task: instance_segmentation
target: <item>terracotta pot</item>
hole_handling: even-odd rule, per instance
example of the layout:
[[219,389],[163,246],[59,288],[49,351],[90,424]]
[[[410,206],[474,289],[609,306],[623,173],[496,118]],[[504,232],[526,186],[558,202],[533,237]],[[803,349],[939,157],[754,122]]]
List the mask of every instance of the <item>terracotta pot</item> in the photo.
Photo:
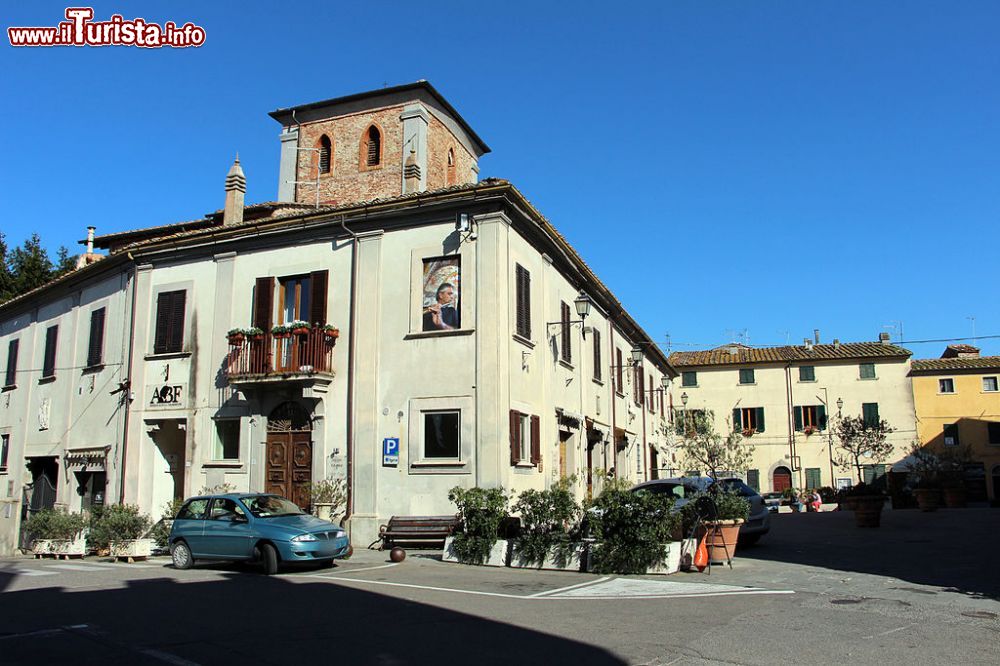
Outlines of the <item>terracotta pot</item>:
[[963,508],[966,506],[967,494],[965,487],[949,487],[944,489],[943,493],[944,497],[944,503],[947,508]]
[[308,334],[310,329],[308,328],[294,328],[296,329],[292,329],[291,333],[297,335],[304,335]]
[[237,345],[242,343],[245,338],[243,334],[236,334],[228,336],[228,340],[230,345]]
[[287,339],[291,336],[291,332],[284,332],[280,333],[275,333],[271,335],[276,339]]
[[740,520],[722,520],[706,522],[705,544],[708,550],[709,560],[714,563],[723,562],[734,557],[740,528],[744,521]]
[[339,338],[339,334],[340,334],[338,329],[328,329],[324,331],[324,336],[331,339],[335,339]]
[[872,528],[880,526],[880,518],[884,502],[884,497],[876,495],[872,496],[856,496],[850,499],[855,516],[857,526],[860,527]]
[[255,342],[259,342],[263,341],[265,336],[262,334],[259,334],[251,336],[251,340]]
[[926,512],[931,512],[936,510],[940,507],[941,499],[940,489],[935,488],[916,488],[913,492],[920,510]]

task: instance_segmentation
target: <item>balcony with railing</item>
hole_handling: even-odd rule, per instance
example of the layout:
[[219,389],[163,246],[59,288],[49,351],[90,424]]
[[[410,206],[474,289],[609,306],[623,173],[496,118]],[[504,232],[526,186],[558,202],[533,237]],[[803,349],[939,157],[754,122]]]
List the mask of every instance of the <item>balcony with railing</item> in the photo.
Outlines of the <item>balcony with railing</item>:
[[338,334],[318,327],[301,332],[278,335],[267,333],[256,335],[230,335],[226,366],[229,383],[245,383],[259,381],[293,380],[313,377],[317,375],[333,376],[333,352]]

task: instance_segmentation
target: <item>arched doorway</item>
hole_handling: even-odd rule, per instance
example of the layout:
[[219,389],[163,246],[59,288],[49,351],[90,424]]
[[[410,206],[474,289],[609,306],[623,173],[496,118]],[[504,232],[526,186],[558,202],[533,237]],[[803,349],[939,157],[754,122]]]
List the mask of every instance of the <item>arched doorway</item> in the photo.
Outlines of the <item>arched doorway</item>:
[[772,485],[774,492],[781,492],[791,487],[792,487],[792,474],[788,467],[780,466],[773,471],[772,478]]
[[276,407],[268,417],[265,483],[265,492],[272,493],[288,498],[305,510],[309,509],[310,487],[312,479],[312,448],[311,419],[309,414],[300,404],[293,402],[285,402]]

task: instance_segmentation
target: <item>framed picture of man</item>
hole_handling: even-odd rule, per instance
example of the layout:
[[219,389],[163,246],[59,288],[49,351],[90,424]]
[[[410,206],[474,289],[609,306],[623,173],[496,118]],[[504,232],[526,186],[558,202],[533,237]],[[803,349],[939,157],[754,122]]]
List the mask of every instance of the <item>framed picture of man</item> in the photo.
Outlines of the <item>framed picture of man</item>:
[[440,257],[423,260],[422,291],[422,331],[449,330],[461,328],[460,313],[460,257]]

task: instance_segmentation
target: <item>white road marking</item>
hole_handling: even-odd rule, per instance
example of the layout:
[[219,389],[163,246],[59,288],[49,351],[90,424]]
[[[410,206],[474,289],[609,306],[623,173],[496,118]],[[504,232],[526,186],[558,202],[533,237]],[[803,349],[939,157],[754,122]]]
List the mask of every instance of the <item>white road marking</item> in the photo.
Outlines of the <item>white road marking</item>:
[[398,566],[399,563],[391,563],[382,565],[362,568],[356,569],[340,572],[340,575],[352,574],[364,571],[368,571],[373,570],[393,567]]
[[196,662],[190,661],[169,653],[151,649],[141,649],[139,652],[146,655],[177,666],[201,666]]
[[71,571],[79,571],[90,572],[105,571],[104,567],[100,567],[89,564],[52,564],[45,567],[52,569],[59,569]]
[[122,563],[100,562],[88,562],[86,566],[93,566],[117,569],[130,568],[153,568],[159,566],[155,564],[145,563]]
[[538,597],[554,595],[560,593],[579,588],[597,584],[609,580],[610,577],[603,577],[599,579],[587,581],[578,584],[552,590],[548,590],[530,595],[528,596],[533,598]]
[[8,571],[17,575],[32,577],[30,576],[48,576],[57,575],[59,572],[44,571],[40,570],[26,569],[16,569],[12,570]]

